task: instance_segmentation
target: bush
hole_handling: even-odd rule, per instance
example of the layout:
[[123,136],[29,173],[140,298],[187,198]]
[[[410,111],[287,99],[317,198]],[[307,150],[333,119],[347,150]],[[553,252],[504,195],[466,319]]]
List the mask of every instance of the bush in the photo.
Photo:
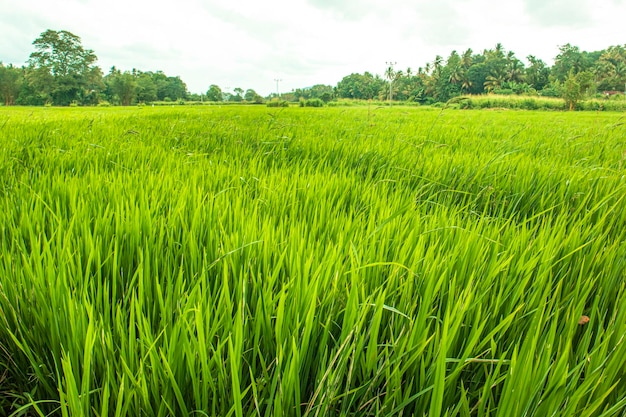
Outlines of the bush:
[[561,92],[559,88],[553,87],[546,87],[539,92],[540,95],[544,97],[551,97],[560,98],[561,96]]
[[538,101],[533,98],[524,98],[520,103],[520,107],[521,109],[530,110],[535,110],[539,108],[539,106],[537,102]]
[[283,100],[273,100],[267,103],[267,107],[289,107],[289,103],[287,101]]
[[324,101],[318,98],[311,98],[313,99],[308,99],[304,101],[304,107],[322,107],[325,105]]
[[467,99],[460,102],[460,108],[463,109],[472,109],[474,106],[474,104],[471,98],[467,98]]
[[604,109],[603,103],[600,102],[596,100],[588,100],[590,101],[582,102],[580,103],[583,111],[584,110],[599,111],[603,111]]
[[502,88],[497,88],[493,90],[493,93],[497,95],[512,95],[516,93],[511,89],[503,88]]
[[474,96],[468,96],[467,104],[462,104],[461,108],[467,108],[488,109],[499,108],[531,110],[563,110],[564,106],[563,100],[551,98],[544,98],[536,96],[519,96],[478,95]]

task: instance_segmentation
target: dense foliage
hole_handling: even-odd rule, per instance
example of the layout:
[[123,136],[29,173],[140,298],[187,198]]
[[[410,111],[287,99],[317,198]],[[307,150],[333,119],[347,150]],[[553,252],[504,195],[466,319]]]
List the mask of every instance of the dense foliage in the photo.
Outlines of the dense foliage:
[[67,31],[58,31],[48,30],[33,42],[36,51],[30,55],[29,64],[29,70],[26,75],[29,86],[40,95],[33,100],[45,98],[59,105],[68,105],[73,102],[90,103],[97,103],[97,97],[96,92],[101,82],[101,71],[95,64],[97,58],[94,52],[83,48],[79,37]]
[[[469,48],[461,54],[453,50],[446,60],[440,55],[415,72],[410,68],[398,71],[391,67],[386,69],[385,78],[368,72],[362,74],[354,73],[344,77],[335,87],[321,84],[284,93],[280,98],[292,102],[317,98],[325,103],[335,99],[376,100],[385,99],[426,104],[444,102],[464,94],[533,95],[564,98],[568,108],[576,108],[576,102],[585,97],[622,95],[626,90],[626,46],[613,46],[601,51],[587,52],[569,44],[561,46],[552,67],[532,55],[526,57],[527,66],[511,51],[507,52],[501,44],[477,54]],[[202,94],[190,94],[181,78],[168,76],[161,71],[122,71],[113,67],[105,77],[95,63],[96,57],[93,51],[83,49],[79,37],[68,32],[48,30],[33,42],[36,51],[31,54],[28,66],[22,68],[0,65],[0,98],[5,105],[17,104],[40,105],[45,103],[59,105],[77,104],[92,105],[101,103],[126,105],[159,101],[172,102],[187,100],[197,101],[262,103],[266,100],[252,89],[235,88],[231,91],[224,91],[214,83]],[[267,99],[277,99],[276,94],[271,94]]]
[[[476,53],[469,49],[460,55],[454,50],[447,59],[437,56],[433,62],[420,67],[415,74],[410,68],[405,71],[396,71],[392,68],[387,68],[386,76],[392,80],[392,97],[400,101],[445,102],[454,97],[464,94],[477,94],[493,93],[501,95],[524,94],[564,97],[569,102],[578,100],[582,96],[592,96],[597,93],[611,95],[617,93],[623,93],[626,88],[626,48],[622,46],[613,46],[605,50],[592,53],[582,52],[577,47],[567,44],[561,47],[551,69],[543,61],[531,55],[527,57],[528,67],[511,51],[506,52],[499,43],[495,48]],[[380,77],[373,77],[368,72],[363,75],[353,74],[342,79],[336,89],[337,96],[343,98],[369,98],[386,99],[389,94],[389,85]],[[583,89],[572,86],[573,77],[577,77],[578,87],[582,85]]]
[[3,109],[0,114],[0,408],[3,415],[192,416],[567,416],[606,417],[623,415],[626,405],[626,165],[624,116],[614,113],[483,112],[409,108],[279,108],[231,106],[157,108]]

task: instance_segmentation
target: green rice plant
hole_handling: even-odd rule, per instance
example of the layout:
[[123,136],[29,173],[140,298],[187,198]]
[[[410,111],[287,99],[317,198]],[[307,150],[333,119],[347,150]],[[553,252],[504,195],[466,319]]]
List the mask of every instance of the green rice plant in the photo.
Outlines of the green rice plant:
[[552,415],[620,416],[626,409],[626,344],[626,237],[625,126],[619,113],[517,112],[394,107],[271,108],[247,106],[178,106],[130,108],[3,109],[0,113],[0,402],[4,415],[216,415],[249,416],[431,415],[435,416]]

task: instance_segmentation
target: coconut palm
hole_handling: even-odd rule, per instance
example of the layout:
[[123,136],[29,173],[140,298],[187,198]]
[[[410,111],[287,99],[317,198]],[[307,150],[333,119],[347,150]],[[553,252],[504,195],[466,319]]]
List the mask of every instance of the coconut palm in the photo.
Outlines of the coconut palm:
[[504,74],[500,72],[493,72],[486,77],[486,81],[484,83],[484,87],[487,92],[491,92],[495,89],[501,87],[506,80]]
[[464,70],[463,69],[460,65],[458,65],[451,68],[449,78],[449,82],[453,84],[456,84],[462,81],[463,77]]
[[461,85],[461,91],[465,93],[469,92],[469,91],[473,85],[473,82],[469,79],[467,71],[466,71],[462,74]]
[[433,63],[433,72],[438,74],[439,75],[441,71],[443,62],[443,57],[437,54]]
[[473,52],[471,48],[469,48],[462,54],[461,59],[461,65],[462,65],[464,69],[468,69],[472,64],[472,56]]
[[520,60],[514,59],[507,65],[507,73],[506,75],[507,81],[519,83],[524,80],[524,67]]

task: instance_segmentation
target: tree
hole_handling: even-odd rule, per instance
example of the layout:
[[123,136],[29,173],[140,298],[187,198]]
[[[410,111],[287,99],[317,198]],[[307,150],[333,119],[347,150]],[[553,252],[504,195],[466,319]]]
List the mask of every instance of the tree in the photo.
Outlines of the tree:
[[243,99],[244,90],[242,89],[243,88],[237,87],[233,89],[234,95],[232,98],[233,101],[237,102],[241,102]]
[[506,66],[505,75],[508,82],[520,83],[524,81],[524,66],[522,62],[518,59],[517,59],[512,51],[509,51],[506,58]]
[[389,81],[389,95],[388,97],[390,102],[392,99],[392,93],[393,83],[398,79],[402,77],[402,72],[400,71],[394,71],[393,66],[393,64],[387,68],[385,72],[385,76]]
[[22,87],[23,80],[24,78],[22,69],[16,68],[11,65],[5,66],[0,61],[0,100],[6,105],[14,105]]
[[624,46],[611,46],[601,54],[593,69],[597,77],[597,88],[601,91],[621,91],[625,88],[626,80],[626,45]]
[[587,94],[587,90],[593,85],[593,75],[591,72],[585,71],[577,73],[572,69],[563,84],[562,91],[562,96],[566,103],[566,105],[570,111],[575,109],[577,102],[583,98]]
[[472,56],[473,52],[471,48],[469,48],[462,54],[461,59],[461,63],[462,67],[466,70],[471,66],[473,62],[473,58]]
[[465,89],[471,94],[480,94],[484,93],[484,85],[489,75],[489,69],[486,63],[475,63],[467,70],[466,79],[461,86],[465,85]]
[[446,66],[449,70],[449,74],[448,79],[451,84],[456,84],[462,81],[464,69],[462,65],[462,59],[456,51],[452,51],[446,62]]
[[124,106],[130,106],[136,99],[137,85],[136,76],[132,73],[128,71],[122,72],[113,67],[110,73],[105,77],[105,81],[108,86],[114,102],[115,101]]
[[418,97],[419,93],[416,91],[416,87],[420,80],[418,76],[413,74],[411,68],[407,68],[407,69],[403,74],[400,70],[394,84],[395,96],[396,100],[403,101],[413,101],[420,98]]
[[311,87],[295,89],[294,94],[296,100],[305,99],[318,98],[326,102],[331,101],[334,95],[334,90],[332,86],[328,85],[320,84],[316,84]]
[[586,52],[581,52],[579,47],[568,44],[559,47],[559,53],[555,59],[555,61],[551,71],[552,76],[557,80],[561,82],[565,81],[569,76],[571,71],[575,75],[590,68],[591,66]]
[[456,77],[459,77],[458,70],[458,64],[453,60],[450,65],[442,66],[439,71],[434,72],[429,85],[429,92],[436,101],[442,102],[446,102],[452,98],[461,94],[461,84]]
[[157,89],[157,94],[158,100],[165,101],[166,97],[171,100],[175,100],[184,99],[187,95],[187,88],[185,83],[178,76],[174,77],[168,76],[161,71],[157,71],[152,77]]
[[333,87],[329,85],[320,84],[316,84],[310,88],[311,98],[318,98],[326,102],[332,100],[334,94]]
[[220,87],[214,84],[212,84],[206,93],[207,99],[214,102],[222,101],[223,95],[222,91]]
[[140,73],[136,76],[137,101],[147,103],[152,102],[157,100],[157,88],[150,74],[151,73]]
[[28,80],[36,89],[49,96],[55,104],[66,105],[72,102],[81,100],[84,96],[89,85],[95,82],[94,78],[101,77],[101,72],[94,64],[97,58],[92,50],[84,49],[79,37],[67,31],[46,30],[33,43],[36,51],[30,54]]
[[487,92],[491,92],[495,89],[500,88],[505,81],[505,77],[503,73],[495,72],[489,74],[484,83],[484,87]]
[[370,99],[380,97],[385,91],[385,81],[378,76],[373,76],[370,72],[366,72],[363,74],[354,73],[345,77],[338,83],[336,88],[337,96],[342,98],[359,99]]
[[539,59],[532,55],[528,55],[527,59],[530,65],[526,68],[525,73],[525,78],[527,83],[533,88],[538,91],[542,89],[549,84],[550,69],[546,66],[545,62]]
[[258,94],[255,90],[251,89],[247,89],[244,95],[244,100],[247,102],[251,103],[260,104],[264,102],[264,101],[263,97]]

